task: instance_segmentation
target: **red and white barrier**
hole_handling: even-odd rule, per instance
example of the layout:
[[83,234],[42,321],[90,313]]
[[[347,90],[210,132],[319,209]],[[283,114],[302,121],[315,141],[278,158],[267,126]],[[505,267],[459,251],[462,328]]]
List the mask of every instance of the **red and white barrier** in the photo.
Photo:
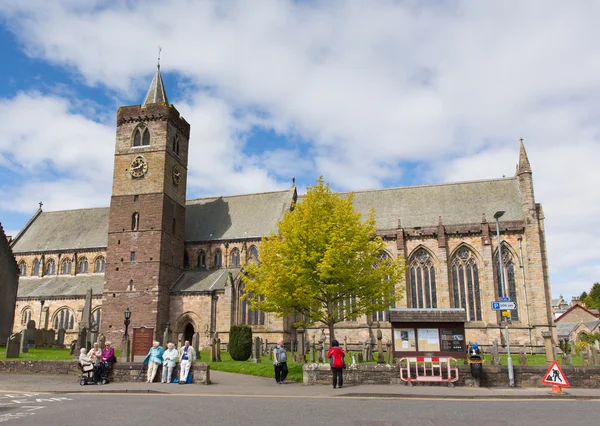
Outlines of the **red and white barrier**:
[[[458,367],[456,359],[449,357],[407,357],[399,360],[400,374],[400,379],[406,382],[440,382],[449,383],[457,381],[459,377]],[[413,371],[416,374],[413,376]]]

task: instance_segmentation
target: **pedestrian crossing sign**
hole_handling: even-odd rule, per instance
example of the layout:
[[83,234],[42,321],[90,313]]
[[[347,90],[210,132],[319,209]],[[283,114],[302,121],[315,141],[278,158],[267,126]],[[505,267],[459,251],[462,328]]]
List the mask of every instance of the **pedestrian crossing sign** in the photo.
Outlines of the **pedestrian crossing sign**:
[[565,387],[570,387],[567,379],[565,375],[556,361],[555,360],[549,369],[542,379],[542,383],[549,385]]

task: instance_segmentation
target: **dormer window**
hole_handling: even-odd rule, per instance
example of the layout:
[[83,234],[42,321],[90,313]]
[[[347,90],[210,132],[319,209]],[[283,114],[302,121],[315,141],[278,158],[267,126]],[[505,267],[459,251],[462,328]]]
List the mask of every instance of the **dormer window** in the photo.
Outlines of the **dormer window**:
[[148,128],[144,125],[140,125],[134,130],[133,141],[133,147],[146,146],[150,146],[150,136]]

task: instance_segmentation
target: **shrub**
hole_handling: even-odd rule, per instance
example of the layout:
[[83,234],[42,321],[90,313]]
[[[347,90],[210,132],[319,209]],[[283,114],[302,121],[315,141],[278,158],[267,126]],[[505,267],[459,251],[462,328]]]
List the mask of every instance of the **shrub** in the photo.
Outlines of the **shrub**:
[[231,326],[230,330],[228,350],[232,359],[238,361],[245,361],[250,358],[252,351],[252,329],[248,326]]

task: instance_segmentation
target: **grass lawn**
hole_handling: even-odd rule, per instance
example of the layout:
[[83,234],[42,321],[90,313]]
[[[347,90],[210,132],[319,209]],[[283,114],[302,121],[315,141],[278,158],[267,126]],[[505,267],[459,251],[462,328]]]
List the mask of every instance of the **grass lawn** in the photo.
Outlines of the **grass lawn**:
[[[70,354],[70,348],[63,349],[55,348],[34,348],[29,349],[27,353],[21,353],[19,358],[15,358],[15,360],[72,360],[72,356]],[[4,360],[6,352],[6,346],[0,346],[0,360]],[[118,358],[119,352],[118,350],[114,352]]]
[[[230,372],[235,373],[274,378],[274,369],[273,364],[268,355],[263,356],[260,363],[253,363],[250,358],[248,361],[234,361],[227,352],[221,352],[221,362],[208,362],[209,358],[209,351],[201,351],[201,357],[200,362],[207,362],[212,370]],[[296,363],[288,356],[287,366],[289,370],[287,379],[302,383],[303,379],[302,370],[302,366]]]

